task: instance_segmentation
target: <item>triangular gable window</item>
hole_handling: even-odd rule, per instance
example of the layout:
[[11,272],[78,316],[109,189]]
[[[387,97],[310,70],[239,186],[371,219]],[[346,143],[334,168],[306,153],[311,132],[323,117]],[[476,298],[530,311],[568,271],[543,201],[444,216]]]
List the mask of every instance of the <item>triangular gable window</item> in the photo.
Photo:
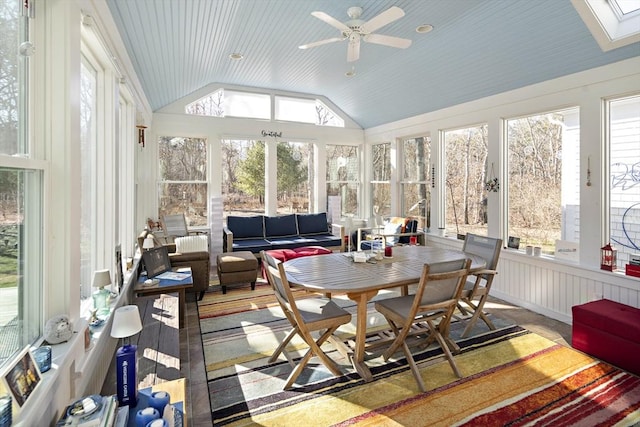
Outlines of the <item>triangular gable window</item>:
[[572,3],[598,43],[603,51],[608,51],[620,47],[635,43],[640,41],[640,0],[572,0]]

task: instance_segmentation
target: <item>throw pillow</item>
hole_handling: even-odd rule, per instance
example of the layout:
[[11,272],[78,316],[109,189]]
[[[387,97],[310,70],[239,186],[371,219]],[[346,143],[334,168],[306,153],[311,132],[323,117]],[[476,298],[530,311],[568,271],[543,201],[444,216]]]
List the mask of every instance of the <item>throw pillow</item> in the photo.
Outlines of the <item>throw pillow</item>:
[[397,234],[401,233],[402,223],[399,224],[395,223],[387,223],[385,225],[383,235],[385,235],[387,245],[394,245],[398,240],[398,236],[391,236],[389,235]]
[[197,235],[195,236],[190,236],[180,237],[175,239],[176,252],[180,253],[184,253],[208,251],[208,235]]

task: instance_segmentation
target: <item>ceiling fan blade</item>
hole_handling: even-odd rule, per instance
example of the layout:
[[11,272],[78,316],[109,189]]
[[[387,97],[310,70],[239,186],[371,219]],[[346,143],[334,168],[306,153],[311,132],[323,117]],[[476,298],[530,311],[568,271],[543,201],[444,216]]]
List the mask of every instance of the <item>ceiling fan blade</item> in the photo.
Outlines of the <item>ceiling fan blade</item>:
[[353,62],[359,59],[360,45],[360,40],[359,38],[357,39],[349,42],[348,44],[347,61],[349,62]]
[[384,26],[404,16],[405,14],[403,10],[397,6],[393,6],[385,11],[366,22],[361,26],[362,32],[366,34],[371,33]]
[[364,41],[371,43],[389,46],[403,49],[408,48],[412,44],[412,40],[396,37],[384,35],[376,34],[370,34],[363,37]]
[[335,38],[331,38],[314,42],[302,45],[299,46],[299,49],[306,49],[315,47],[330,43],[336,42],[344,40],[344,38],[340,37],[333,37]]
[[313,11],[311,15],[340,30],[341,31],[351,31],[351,29],[343,23],[322,11]]

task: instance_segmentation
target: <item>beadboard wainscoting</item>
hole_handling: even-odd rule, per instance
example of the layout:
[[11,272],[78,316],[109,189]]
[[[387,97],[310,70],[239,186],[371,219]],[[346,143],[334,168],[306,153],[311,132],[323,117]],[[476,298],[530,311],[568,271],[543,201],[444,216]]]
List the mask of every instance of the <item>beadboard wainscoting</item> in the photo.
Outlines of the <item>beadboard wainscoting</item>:
[[[588,268],[556,260],[552,257],[527,255],[522,251],[503,248],[498,265],[498,274],[494,280],[491,291],[492,296],[566,323],[572,324],[572,306],[603,298],[619,302],[640,309],[640,278],[625,275],[621,272],[609,272],[594,268]],[[428,245],[446,248],[461,249],[464,241],[428,235]]]

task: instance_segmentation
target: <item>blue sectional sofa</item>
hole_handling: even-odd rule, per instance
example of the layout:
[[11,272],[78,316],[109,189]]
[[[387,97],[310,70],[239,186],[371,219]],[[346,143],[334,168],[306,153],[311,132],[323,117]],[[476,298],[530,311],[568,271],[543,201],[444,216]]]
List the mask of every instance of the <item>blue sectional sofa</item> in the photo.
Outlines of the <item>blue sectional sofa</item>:
[[269,216],[261,215],[248,217],[228,216],[223,235],[224,252],[243,251],[250,251],[256,254],[263,250],[282,249],[292,249],[307,246],[320,246],[335,250],[343,251],[344,245],[344,228],[340,225],[330,225],[327,220],[327,216],[325,212],[309,214],[293,214],[277,216]]

